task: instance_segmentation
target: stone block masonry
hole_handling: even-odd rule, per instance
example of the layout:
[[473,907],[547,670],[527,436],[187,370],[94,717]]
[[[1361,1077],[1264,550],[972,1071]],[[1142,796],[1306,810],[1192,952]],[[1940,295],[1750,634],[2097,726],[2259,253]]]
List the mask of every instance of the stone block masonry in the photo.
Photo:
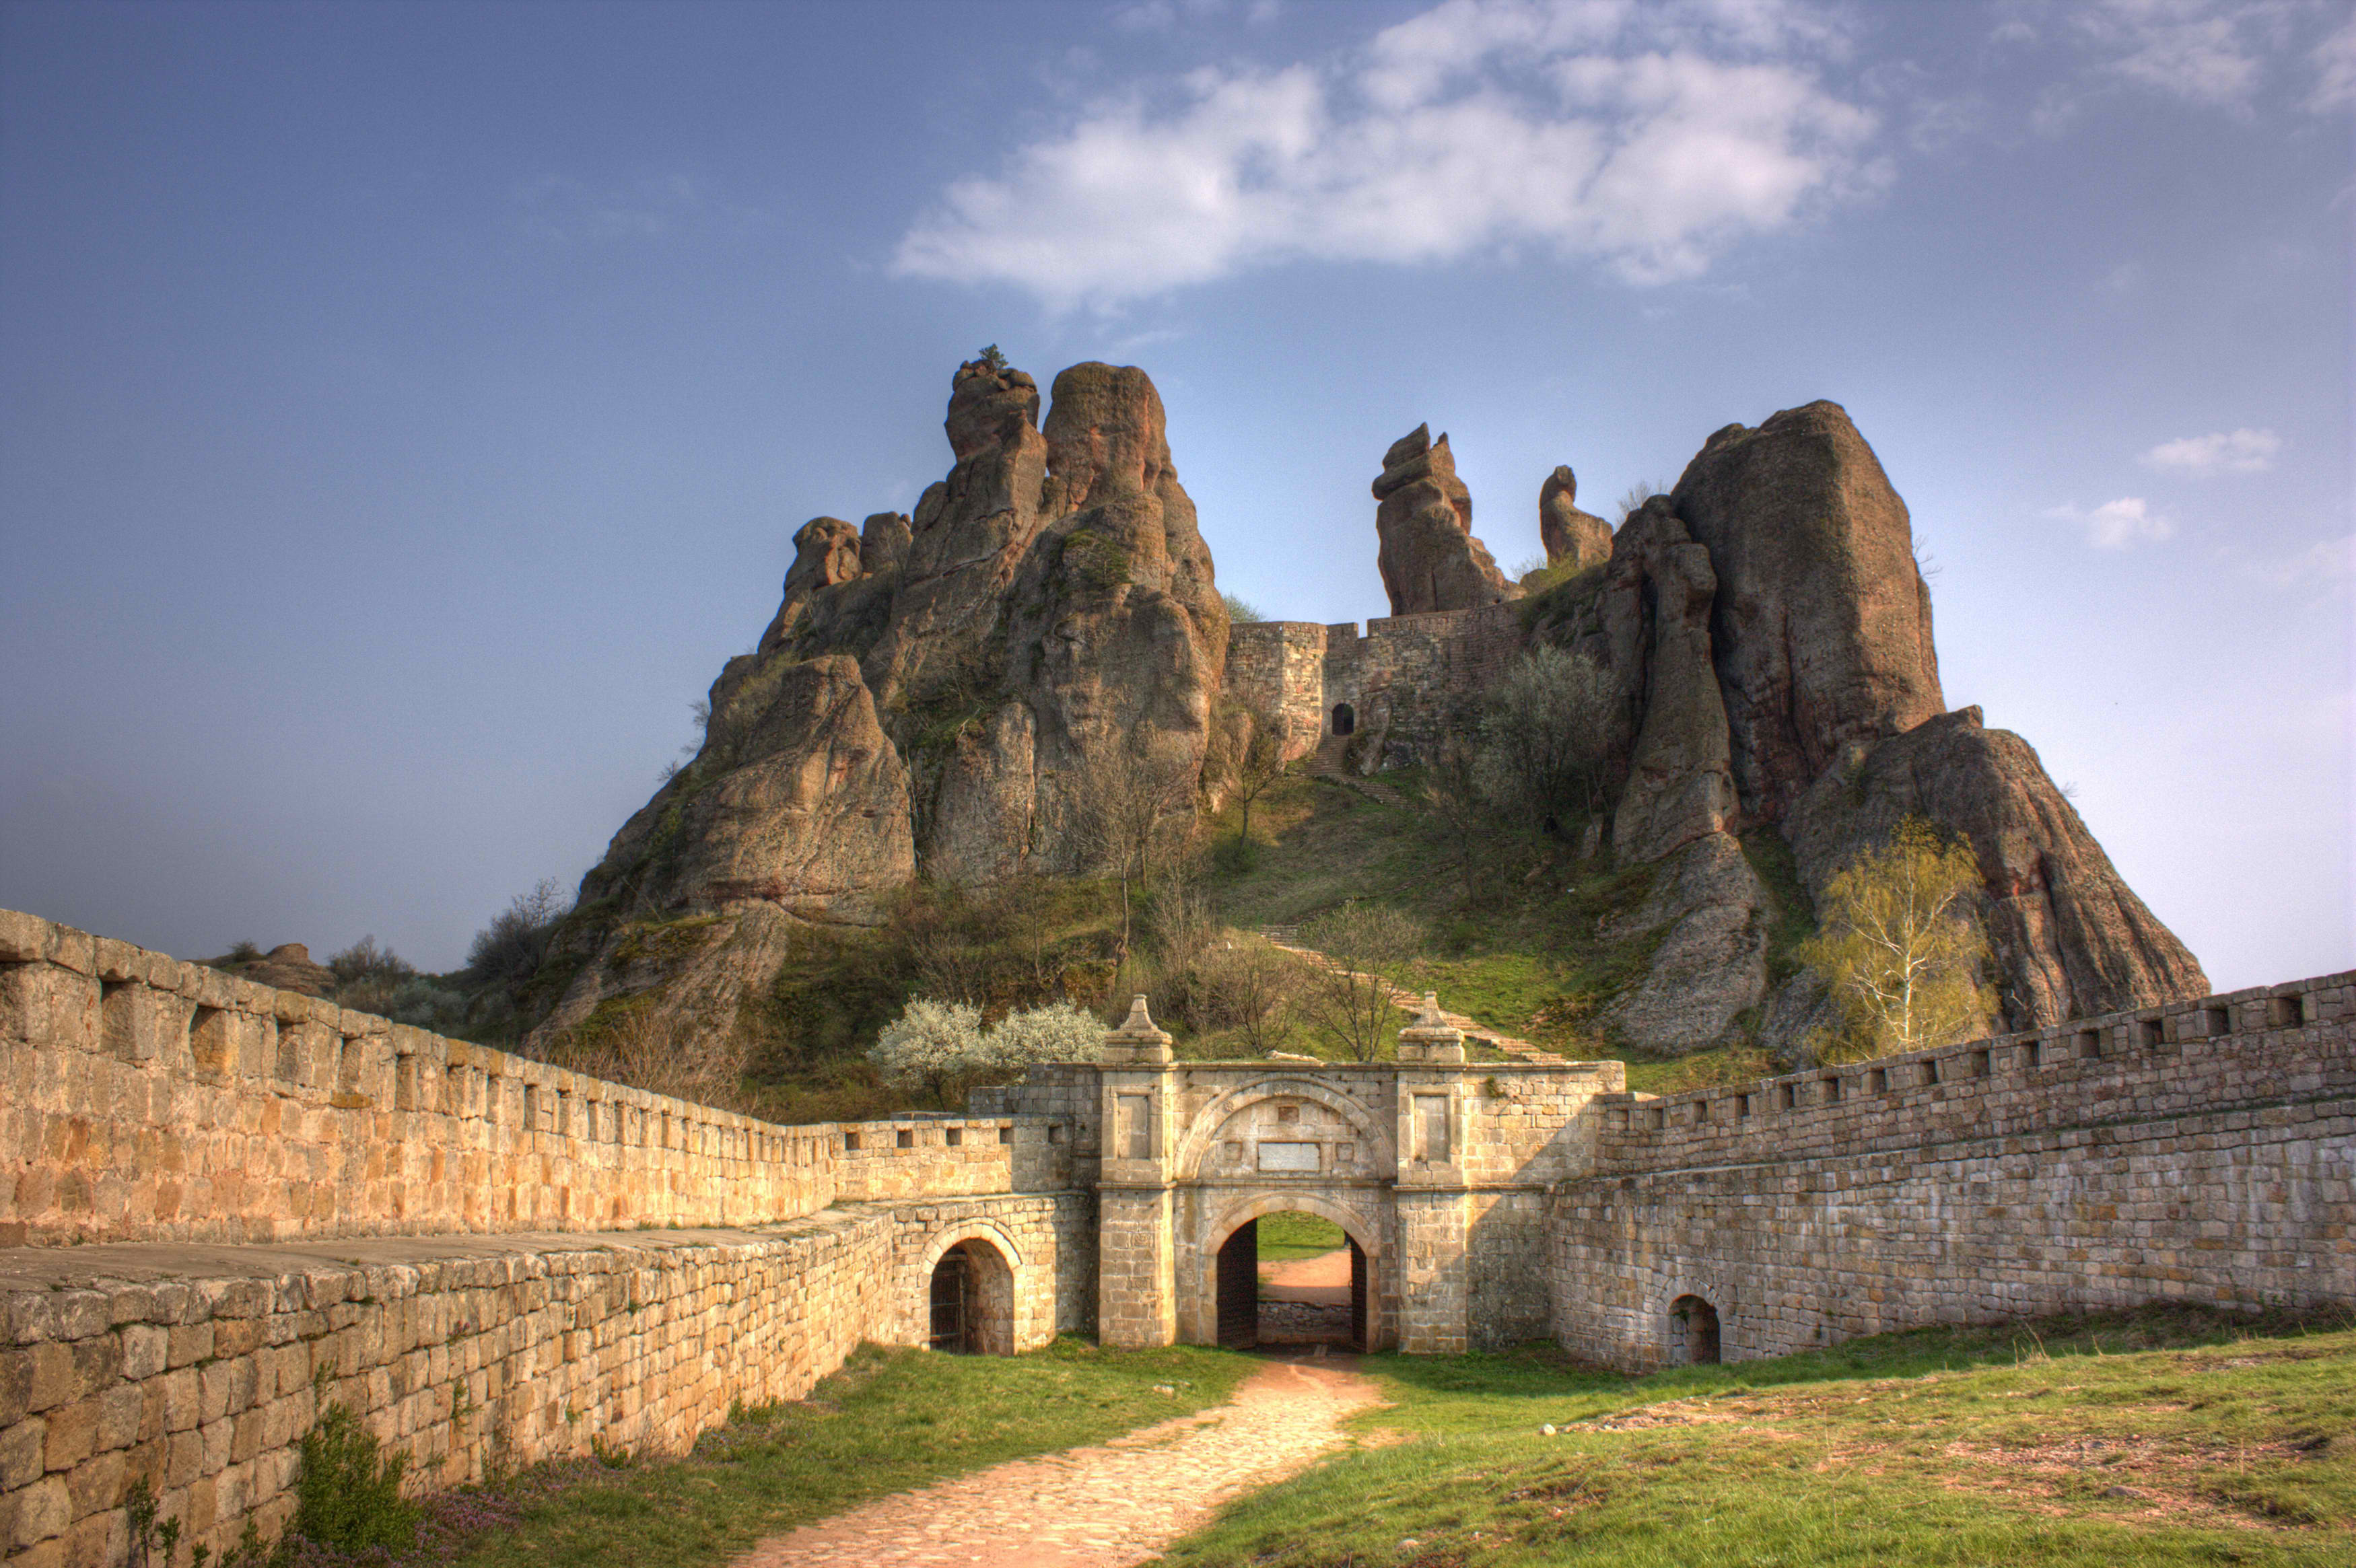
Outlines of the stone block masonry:
[[2356,1302],[2356,975],[2336,976],[1673,1098],[1604,1098],[1594,1171],[1557,1189],[1551,1268],[1555,1336],[1572,1351],[1635,1370],[1676,1362],[1688,1351],[1676,1314],[1708,1304],[1725,1360],[1770,1356],[1900,1328],[2189,1300],[2212,1305],[2316,1307]]
[[1461,716],[1459,709],[1494,684],[1526,643],[1516,605],[1507,603],[1367,621],[1363,637],[1356,624],[1248,623],[1230,628],[1226,688],[1241,701],[1276,722],[1289,759],[1310,753],[1322,735],[1334,732],[1335,710],[1347,707],[1352,733],[1365,733],[1377,753],[1368,766],[1408,765],[1430,759]]
[[[777,1125],[573,1073],[482,1046],[453,1040],[12,912],[0,911],[0,1245],[143,1240],[267,1242],[315,1237],[768,1223],[814,1213],[836,1201],[1009,1190],[1024,1137],[1046,1141],[1044,1125],[1018,1131],[1010,1118],[909,1117],[867,1125]],[[1043,1174],[1053,1168],[1044,1156],[1021,1162]]]
[[862,1341],[924,1344],[920,1266],[948,1238],[988,1235],[1017,1248],[1016,1282],[1035,1304],[1017,1317],[1011,1349],[1044,1344],[1057,1329],[1058,1248],[1089,1228],[1085,1199],[1003,1196],[946,1200],[922,1209],[854,1205],[766,1230],[654,1232],[585,1240],[563,1235],[375,1239],[296,1247],[139,1243],[0,1252],[0,1552],[9,1564],[119,1563],[125,1556],[124,1489],[141,1478],[196,1541],[227,1547],[252,1518],[272,1538],[291,1515],[300,1440],[327,1403],[348,1406],[433,1488],[479,1480],[487,1469],[589,1454],[594,1443],[650,1453],[680,1453],[731,1407],[801,1397]]
[[[327,1399],[349,1406],[431,1486],[606,1445],[677,1451],[742,1401],[797,1398],[862,1340],[1006,1352],[1093,1330],[1107,1346],[1214,1342],[1256,1297],[1219,1260],[1255,1219],[1290,1210],[1333,1220],[1353,1243],[1353,1337],[1419,1353],[1496,1348],[1543,1333],[1593,1360],[1640,1370],[1695,1355],[1767,1356],[1896,1328],[2179,1299],[2247,1305],[2356,1305],[2356,976],[2341,975],[1665,1099],[1626,1093],[1620,1062],[1465,1062],[1461,1034],[1419,1019],[1394,1062],[1178,1061],[1141,1007],[1094,1063],[1050,1063],[971,1097],[970,1113],[787,1128],[662,1098],[262,987],[25,915],[0,912],[0,1552],[9,1568],[122,1562],[124,1488],[143,1477],[197,1540],[225,1545],[250,1519],[272,1534],[288,1516],[299,1441]],[[1470,612],[1402,619],[1403,635],[1265,638],[1283,702],[1304,708],[1312,641],[1325,703],[1378,644],[1398,660],[1504,658],[1505,620]],[[1368,701],[1376,732],[1411,744],[1414,726]],[[931,1317],[936,1282],[955,1307],[947,1329]]]

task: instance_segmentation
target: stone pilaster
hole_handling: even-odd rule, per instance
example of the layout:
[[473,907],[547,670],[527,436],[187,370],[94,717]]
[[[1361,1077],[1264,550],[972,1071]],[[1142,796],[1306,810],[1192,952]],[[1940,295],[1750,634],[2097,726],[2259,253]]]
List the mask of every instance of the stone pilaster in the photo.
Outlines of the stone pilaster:
[[1395,1193],[1398,1235],[1399,1349],[1410,1353],[1460,1353],[1469,1348],[1468,1211],[1465,1153],[1471,1130],[1465,1092],[1463,1036],[1442,1019],[1434,994],[1427,993],[1418,1018],[1398,1036],[1396,1134],[1398,1157]]
[[1174,1343],[1177,1331],[1173,1187],[1178,1134],[1176,1077],[1170,1036],[1152,1024],[1142,995],[1134,997],[1128,1020],[1106,1036],[1100,1073],[1102,1151],[1099,1181],[1098,1342],[1108,1348],[1151,1348]]

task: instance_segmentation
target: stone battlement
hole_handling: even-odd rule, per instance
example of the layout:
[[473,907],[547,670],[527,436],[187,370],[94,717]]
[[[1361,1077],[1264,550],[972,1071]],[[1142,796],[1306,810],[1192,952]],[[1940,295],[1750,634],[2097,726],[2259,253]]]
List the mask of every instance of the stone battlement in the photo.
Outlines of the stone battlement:
[[1010,1118],[906,1117],[868,1124],[785,1126],[613,1083],[267,987],[15,912],[0,913],[0,1246],[128,1241],[277,1242],[331,1237],[773,1223],[812,1214],[836,1202],[990,1193],[1068,1183],[1042,1127],[1019,1129]]
[[1371,619],[1361,635],[1357,623],[1251,622],[1230,626],[1226,689],[1277,725],[1288,760],[1310,753],[1324,734],[1365,735],[1369,768],[1421,762],[1445,738],[1460,709],[1491,684],[1522,648],[1524,636],[1516,603],[1508,603]]
[[1637,1094],[1602,1101],[1596,1175],[1890,1150],[1961,1137],[2013,1136],[2117,1119],[2193,1114],[2356,1093],[2356,971],[2069,1022],[2053,1028],[1663,1097]]

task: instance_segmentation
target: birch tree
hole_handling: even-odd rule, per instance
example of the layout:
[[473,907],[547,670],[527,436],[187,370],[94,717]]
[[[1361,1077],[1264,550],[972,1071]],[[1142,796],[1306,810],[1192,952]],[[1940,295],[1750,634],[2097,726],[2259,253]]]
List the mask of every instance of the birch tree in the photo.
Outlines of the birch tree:
[[1826,978],[1851,1023],[1845,1037],[1820,1030],[1812,1041],[1820,1061],[1841,1061],[1912,1051],[1955,1042],[1986,1031],[1996,997],[1981,978],[1991,952],[1972,900],[1983,879],[1967,841],[1944,841],[1928,821],[1909,816],[1881,847],[1861,853],[1831,880],[1818,903],[1820,930],[1796,951],[1800,959]]

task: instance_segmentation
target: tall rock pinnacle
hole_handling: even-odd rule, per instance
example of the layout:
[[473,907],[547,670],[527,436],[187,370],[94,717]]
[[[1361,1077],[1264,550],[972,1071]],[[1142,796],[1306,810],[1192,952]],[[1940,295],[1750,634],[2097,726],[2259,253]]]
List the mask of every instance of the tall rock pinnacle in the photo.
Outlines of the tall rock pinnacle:
[[1472,503],[1468,489],[1457,476],[1446,434],[1433,441],[1425,424],[1390,446],[1371,491],[1377,501],[1378,565],[1394,615],[1471,608],[1518,597],[1520,590],[1506,581],[1485,546],[1471,534]]

